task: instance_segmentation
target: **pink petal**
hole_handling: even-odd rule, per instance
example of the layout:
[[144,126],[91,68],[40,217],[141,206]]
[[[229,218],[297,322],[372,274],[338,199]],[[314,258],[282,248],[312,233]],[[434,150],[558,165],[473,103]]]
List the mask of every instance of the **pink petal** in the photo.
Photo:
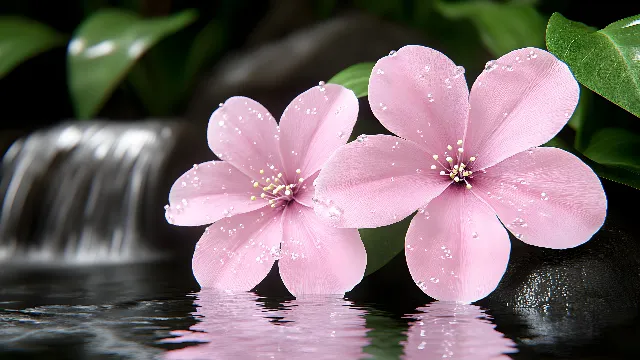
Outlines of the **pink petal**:
[[487,202],[495,211],[502,222],[516,237],[529,244],[544,247],[561,249],[575,247],[587,241],[602,225],[606,216],[607,200],[599,179],[591,169],[575,156],[561,149],[542,147],[520,153],[489,168],[482,174],[473,179],[473,191]]
[[421,46],[412,45],[401,48],[398,52],[380,59],[373,69],[370,79],[368,96],[371,108],[374,114],[387,129],[401,137],[413,141],[426,149],[431,154],[446,152],[446,146],[457,140],[462,139],[469,109],[468,104],[469,93],[464,74],[464,68],[458,67],[445,55],[433,49]]
[[366,252],[357,229],[341,229],[328,226],[317,217],[312,209],[292,201],[285,211],[283,221],[283,232],[282,257],[279,262],[280,275],[286,287],[293,295],[314,294],[342,294],[352,289],[363,277],[366,265]]
[[[234,166],[253,180],[257,180],[277,174],[282,170],[282,163],[279,148],[280,136],[275,119],[271,115],[262,105],[251,99],[244,97],[233,97],[228,100],[211,115],[207,132],[209,146],[216,156]],[[264,174],[260,174],[260,169],[264,170]]]
[[320,172],[317,172],[312,175],[304,180],[304,182],[298,185],[299,187],[295,195],[295,200],[299,203],[308,207],[314,208],[313,199],[315,195],[315,189],[313,185],[314,182],[318,176]]
[[296,169],[300,169],[303,177],[308,176],[318,171],[336,149],[347,142],[357,119],[358,111],[358,100],[353,92],[339,85],[327,84],[309,89],[294,99],[285,110],[280,122],[281,133],[282,139],[280,143],[280,147],[288,179],[297,179]]
[[400,221],[441,193],[451,182],[449,177],[439,175],[440,167],[434,170],[429,167],[437,162],[415,143],[394,136],[376,135],[350,143],[338,149],[326,164],[316,181],[316,212],[334,225],[342,227],[362,228],[366,227],[370,228],[388,225]]
[[251,289],[263,280],[270,270],[279,253],[282,236],[280,211],[269,208],[265,208],[218,221],[207,229],[196,246],[192,261],[193,273],[202,288],[212,288],[235,291],[247,291]]
[[529,148],[541,145],[554,137],[567,122],[575,109],[579,96],[579,86],[568,67],[553,55],[543,50],[532,48],[525,48],[510,52],[493,63],[489,62],[486,68],[473,85],[470,96],[471,108],[464,146],[465,153],[477,156],[476,169],[488,167]]
[[179,177],[173,185],[169,195],[170,207],[166,209],[166,216],[169,223],[184,226],[193,226],[209,224],[234,214],[243,213],[255,210],[267,204],[263,201],[251,201],[251,195],[259,198],[260,192],[252,186],[251,179],[226,162],[218,161],[211,161],[197,165]]
[[506,269],[510,251],[510,242],[507,233],[491,209],[469,191],[462,186],[452,186],[441,195],[430,202],[423,213],[418,213],[413,219],[407,232],[405,253],[408,267],[415,282],[426,294],[438,300],[468,302],[476,301],[486,296],[495,289]]
[[450,358],[462,360],[512,359],[508,356],[503,354],[517,352],[515,343],[496,330],[496,326],[487,319],[487,315],[482,309],[475,305],[446,302],[434,302],[416,310],[422,312],[411,316],[415,320],[410,326],[404,346],[405,359],[435,359]]

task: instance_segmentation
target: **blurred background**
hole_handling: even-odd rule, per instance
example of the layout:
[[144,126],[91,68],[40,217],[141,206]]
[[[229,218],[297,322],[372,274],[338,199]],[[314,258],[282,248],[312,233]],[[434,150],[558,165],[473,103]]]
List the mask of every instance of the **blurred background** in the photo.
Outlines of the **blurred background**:
[[[206,127],[211,112],[230,96],[244,95],[263,103],[277,119],[291,98],[354,64],[372,62],[409,43],[434,47],[465,68],[469,86],[488,61],[519,47],[534,46],[544,49],[547,21],[554,12],[597,29],[640,12],[638,1],[524,0],[497,1],[393,0],[211,0],[1,0],[0,5],[0,150],[3,155],[0,179],[0,354],[13,358],[85,358],[83,354],[148,359],[159,352],[157,340],[199,322],[193,292],[199,289],[191,275],[190,256],[203,228],[174,227],[166,224],[163,208],[173,181],[193,164],[214,159],[206,144]],[[582,86],[580,104],[570,122],[550,144],[576,153],[600,175],[609,200],[608,221],[590,242],[577,248],[559,251],[537,248],[512,239],[512,257],[506,274],[495,293],[478,303],[496,317],[498,329],[516,342],[520,358],[626,359],[638,354],[638,305],[640,297],[640,244],[634,219],[640,184],[640,124],[636,116]],[[405,265],[403,242],[407,220],[386,228],[361,232],[364,242],[383,244],[387,255],[347,297],[367,308],[366,321],[369,353],[386,359],[399,357],[410,321],[402,317],[431,300],[415,286]],[[363,97],[353,138],[362,133],[385,133]],[[257,292],[271,296],[287,296],[275,267]],[[248,308],[282,309],[282,299],[272,297],[246,302]],[[177,263],[155,262],[175,257]],[[640,44],[636,36],[628,44]]]
[[[280,114],[292,97],[354,64],[372,62],[405,44],[420,44],[436,48],[464,67],[470,86],[487,61],[524,46],[545,47],[545,32],[549,16],[555,12],[598,29],[640,11],[636,2],[610,1],[605,5],[581,1],[511,0],[507,1],[381,0],[283,0],[261,1],[235,0],[200,1],[190,0],[97,0],[50,2],[31,0],[4,0],[0,5],[0,93],[3,115],[0,145],[3,158],[0,192],[3,200],[0,221],[0,260],[23,259],[87,263],[144,258],[156,249],[189,256],[195,241],[176,242],[174,238],[198,239],[201,229],[179,229],[166,225],[161,211],[173,180],[193,164],[214,158],[206,147],[205,130],[210,113],[231,95],[249,96],[264,104],[273,114]],[[549,145],[562,147],[582,157],[603,178],[614,209],[616,192],[626,199],[640,187],[639,164],[640,127],[637,117],[583,87],[580,105],[568,125]],[[371,114],[366,98],[362,98],[360,117],[353,134],[387,132]],[[615,148],[622,158],[610,159],[591,148],[606,149],[609,140],[620,136],[628,140]],[[600,129],[615,128],[601,136]],[[397,245],[390,254],[401,251]]]

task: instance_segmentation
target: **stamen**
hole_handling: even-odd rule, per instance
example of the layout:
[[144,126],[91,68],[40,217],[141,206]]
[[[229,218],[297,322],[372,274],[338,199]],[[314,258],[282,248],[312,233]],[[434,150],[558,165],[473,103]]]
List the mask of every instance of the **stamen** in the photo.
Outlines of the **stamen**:
[[262,169],[260,170],[259,171],[260,174],[264,174],[264,170]]
[[457,170],[459,167],[457,164],[452,167]]
[[446,172],[444,171],[440,171],[440,175],[446,175]]
[[462,148],[458,148],[458,152],[461,153],[465,152],[464,151],[464,149]]
[[261,193],[260,197],[261,195],[261,198],[265,198],[266,194],[265,196],[265,193]]
[[251,200],[254,201],[256,200],[256,196],[251,196]]
[[459,182],[460,180],[458,176],[455,176],[453,180],[456,182]]
[[287,196],[291,195],[291,191],[287,189],[285,192],[286,197]]
[[453,160],[452,157],[447,157],[446,160],[447,162],[452,163]]
[[430,169],[431,168],[433,170],[437,169],[436,168],[436,165],[431,165]]
[[466,187],[467,189],[471,189],[472,187],[472,185],[468,183],[467,182]]
[[438,158],[438,155],[433,155],[433,159],[436,160],[438,160],[439,156]]
[[450,150],[452,150],[453,149],[451,145],[447,145],[447,149]]
[[470,161],[473,162],[476,160],[476,157],[472,157],[474,156],[470,157]]
[[301,177],[300,179],[299,177],[299,181],[301,184],[304,180],[305,179]]
[[280,178],[282,177],[282,173],[278,173],[277,177]]
[[266,178],[266,182],[269,183],[270,182],[270,178]]
[[462,140],[458,140],[457,143],[457,145],[462,145],[463,141]]
[[259,184],[257,181],[253,183],[253,187],[256,188],[260,185]]
[[300,169],[296,169],[296,173],[299,174],[301,173],[301,170]]

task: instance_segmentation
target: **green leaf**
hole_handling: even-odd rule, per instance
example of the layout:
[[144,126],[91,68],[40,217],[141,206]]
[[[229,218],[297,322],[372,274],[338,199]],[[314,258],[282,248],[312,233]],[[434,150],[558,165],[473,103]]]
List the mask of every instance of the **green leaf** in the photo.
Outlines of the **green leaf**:
[[369,80],[373,67],[375,64],[371,62],[361,63],[353,65],[341,71],[330,79],[327,83],[332,83],[341,85],[353,91],[358,98],[363,97],[368,95],[368,88]]
[[545,19],[530,3],[524,2],[498,3],[489,1],[451,2],[435,1],[435,7],[444,17],[454,20],[464,19],[472,22],[478,31],[484,44],[494,56],[499,57],[513,50],[525,47],[544,47],[544,39]]
[[600,130],[594,134],[587,148],[583,151],[584,155],[600,164],[620,167],[640,173],[640,136],[627,130],[620,128],[606,128]]
[[549,20],[546,33],[548,49],[559,58],[568,64],[578,81],[585,86],[633,114],[640,117],[640,15],[627,18],[613,23],[598,31],[581,23],[568,20],[558,13],[554,13]]
[[359,229],[360,235],[366,249],[367,255],[367,265],[365,273],[365,277],[376,271],[386,264],[404,249],[405,236],[413,215],[397,223],[382,227],[371,229]]
[[138,59],[150,48],[163,38],[185,27],[194,21],[196,17],[196,12],[188,10],[168,17],[159,18],[143,19],[133,13],[121,10],[108,9],[97,12],[84,21],[76,31],[69,45],[67,66],[68,70],[70,92],[77,117],[84,119],[94,116],[99,110],[109,96]]
[[26,18],[14,16],[0,16],[0,78],[3,77],[17,66],[26,60],[34,56],[53,48],[64,44],[65,38],[54,30],[47,26],[32,20]]
[[185,83],[187,87],[195,80],[196,76],[199,72],[212,58],[221,53],[225,44],[226,36],[226,30],[219,20],[212,20],[199,32],[193,40],[187,56],[186,63],[184,70],[185,76]]

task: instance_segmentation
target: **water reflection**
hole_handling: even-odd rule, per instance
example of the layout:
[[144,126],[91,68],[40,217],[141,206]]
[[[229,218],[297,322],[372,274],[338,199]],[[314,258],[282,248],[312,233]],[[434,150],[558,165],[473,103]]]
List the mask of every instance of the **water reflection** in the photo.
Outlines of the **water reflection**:
[[511,353],[516,352],[515,343],[496,330],[488,315],[479,306],[462,304],[439,302],[435,302],[418,309],[419,313],[407,316],[416,320],[410,326],[404,350],[406,359],[439,359],[443,358],[480,360],[485,359],[510,359],[505,353]]
[[278,303],[268,303],[253,293],[226,294],[203,289],[195,302],[198,307],[194,317],[201,321],[186,331],[172,331],[178,337],[161,340],[161,343],[200,343],[178,349],[168,351],[164,357],[168,359],[229,359],[248,358],[295,359],[303,358],[314,359],[357,359],[366,357],[362,349],[370,343],[366,336],[365,311],[354,306],[351,302],[335,297],[309,297]]

